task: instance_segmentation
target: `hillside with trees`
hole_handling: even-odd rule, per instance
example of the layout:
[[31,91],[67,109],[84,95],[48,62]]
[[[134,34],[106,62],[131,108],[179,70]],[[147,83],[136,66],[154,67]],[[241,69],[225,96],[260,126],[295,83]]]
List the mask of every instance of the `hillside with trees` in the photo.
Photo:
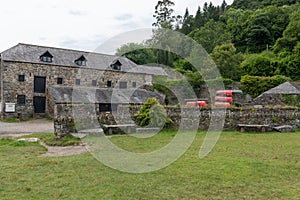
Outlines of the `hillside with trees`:
[[[227,5],[226,0],[220,5],[216,6],[211,3],[205,3],[201,9],[200,5],[194,16],[190,13],[188,7],[182,16],[174,14],[173,6],[174,2],[170,0],[162,0],[157,3],[155,8],[153,28],[155,33],[152,39],[142,44],[128,44],[121,47],[117,50],[117,55],[124,55],[131,59],[139,64],[155,63],[168,65],[185,75],[195,89],[199,88],[199,84],[203,84],[203,80],[190,63],[183,58],[169,52],[146,48],[147,44],[157,42],[160,28],[168,28],[183,33],[202,45],[214,61],[227,85],[233,81],[242,82],[243,86],[248,88],[252,85],[257,88],[261,87],[260,92],[269,89],[275,84],[267,84],[265,81],[273,80],[273,83],[279,84],[287,80],[291,80],[295,81],[300,80],[300,0],[256,0],[252,1],[244,0],[235,0],[232,5]],[[182,46],[183,55],[187,57],[192,53],[188,46]],[[258,95],[257,91],[249,90],[245,90],[254,97]],[[140,49],[138,50],[130,51],[130,49]],[[252,82],[259,79],[259,82]]]

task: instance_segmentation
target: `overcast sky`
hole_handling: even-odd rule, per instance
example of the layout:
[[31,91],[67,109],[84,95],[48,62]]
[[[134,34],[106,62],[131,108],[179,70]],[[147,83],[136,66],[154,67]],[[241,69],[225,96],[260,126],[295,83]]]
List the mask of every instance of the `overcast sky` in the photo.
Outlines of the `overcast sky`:
[[[153,15],[155,6],[158,0],[64,0],[8,0],[1,2],[0,9],[1,29],[0,52],[1,52],[19,43],[25,43],[66,48],[92,51],[99,45],[112,37],[125,32],[143,28],[150,28],[154,20]],[[194,15],[199,5],[203,7],[205,0],[175,0],[175,5],[174,9],[177,14],[184,15],[185,9],[189,7],[190,13]],[[215,5],[220,5],[223,0],[210,0]],[[231,4],[233,0],[226,0],[227,4]]]

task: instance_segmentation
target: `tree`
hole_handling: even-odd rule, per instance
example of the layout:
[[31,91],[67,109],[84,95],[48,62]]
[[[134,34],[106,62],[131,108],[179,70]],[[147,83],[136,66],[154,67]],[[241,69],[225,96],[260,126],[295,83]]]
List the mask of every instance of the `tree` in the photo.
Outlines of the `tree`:
[[195,16],[193,27],[193,29],[196,29],[201,27],[204,26],[205,22],[203,16],[203,14],[202,14],[200,6],[199,6]]
[[204,49],[210,54],[215,47],[216,46],[225,43],[231,40],[231,37],[225,30],[226,27],[224,23],[220,22],[216,22],[212,20],[211,20],[199,29],[194,30],[194,31],[189,34],[193,39],[203,46]]
[[221,9],[222,15],[224,13],[228,5],[225,0],[223,0],[222,4],[221,5]]
[[244,11],[240,9],[235,10],[237,9],[230,8],[222,17],[222,18],[226,23],[226,31],[229,32],[232,37],[232,41],[237,49],[237,51],[244,52],[247,48],[247,40],[246,42],[247,34],[248,20],[248,19],[252,14],[252,12],[248,10]]
[[157,59],[157,58],[155,55],[153,50],[149,48],[147,48],[147,45],[142,44],[130,43],[128,44],[126,44],[117,49],[116,54],[116,55],[120,56],[124,56],[126,57],[137,64],[141,65],[146,64],[152,63],[156,63]]
[[232,7],[238,9],[249,9],[254,10],[259,8],[263,8],[267,6],[273,5],[276,6],[280,6],[296,4],[298,2],[299,4],[299,0],[250,0],[252,1],[246,0],[234,0]]
[[189,14],[189,11],[187,7],[185,14],[183,18],[182,27],[180,31],[184,34],[186,34],[186,35],[190,33],[193,30],[194,20],[193,16]]
[[241,67],[248,75],[255,76],[271,76],[275,75],[276,69],[277,71],[276,65],[273,64],[276,63],[276,59],[275,55],[271,52],[264,52],[260,54],[254,54],[248,55],[246,59],[241,63]]
[[169,0],[161,0],[163,1],[158,1],[157,5],[155,7],[155,13],[153,16],[156,20],[156,22],[151,25],[158,28],[164,28],[173,29],[176,25],[173,24],[177,22],[180,20],[181,16],[173,16],[174,11],[172,8],[175,4],[173,1]]
[[274,48],[274,52],[277,53],[277,54],[280,59],[280,73],[290,77],[295,80],[300,80],[300,68],[299,70],[300,62],[300,36],[299,32],[300,28],[300,10],[298,6],[290,16],[290,21],[283,33],[283,37],[277,40]]
[[211,55],[212,58],[218,67],[223,78],[233,79],[231,80],[239,81],[243,73],[241,68],[240,67],[241,62],[243,61],[243,57],[241,53],[237,53],[236,49],[232,43],[227,43],[215,47]]
[[294,80],[300,80],[300,42],[297,42],[297,44],[294,48],[292,52],[287,55],[283,58],[282,58],[280,63],[283,69],[281,73],[287,76],[288,76]]

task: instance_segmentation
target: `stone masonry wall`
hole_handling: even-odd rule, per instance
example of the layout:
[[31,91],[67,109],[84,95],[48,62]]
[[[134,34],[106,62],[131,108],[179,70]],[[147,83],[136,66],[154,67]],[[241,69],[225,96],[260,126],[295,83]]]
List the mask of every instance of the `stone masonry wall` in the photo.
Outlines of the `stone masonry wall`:
[[[254,124],[275,126],[284,125],[291,125],[296,127],[300,127],[300,110],[297,108],[259,108],[261,109],[249,108],[245,109],[239,108],[227,110],[225,119],[224,130],[236,130],[238,124]],[[100,124],[116,124],[112,114],[99,112],[98,105],[79,105],[57,104],[55,107],[55,132],[71,132],[75,129],[70,128],[75,122],[73,115],[74,110],[76,110],[76,120],[80,120],[81,129],[99,127]],[[166,112],[173,122],[171,129],[178,129],[182,120],[183,129],[191,129],[190,124],[193,124],[192,119],[195,119],[190,115],[194,112],[191,112],[193,108],[183,107],[185,108],[179,108],[167,107]],[[200,114],[199,121],[199,130],[208,130],[212,117],[218,123],[222,117],[219,109],[201,109],[199,113]],[[124,115],[124,110],[129,109],[124,106],[115,116],[124,120],[120,123],[132,123],[134,119],[134,115],[138,112],[139,107],[130,107],[130,114]],[[98,123],[96,124],[89,124],[90,120]],[[73,109],[75,105],[77,107]],[[186,116],[183,118],[180,116]]]
[[[102,71],[94,69],[71,67],[57,66],[53,65],[13,62],[4,62],[3,78],[4,92],[4,99],[5,103],[16,103],[16,112],[12,113],[8,113],[4,112],[2,117],[9,118],[19,117],[26,118],[38,116],[39,115],[34,114],[33,99],[34,96],[46,97],[46,116],[53,116],[53,105],[47,94],[47,87],[53,85],[57,85],[57,78],[62,78],[64,83],[60,86],[75,86],[76,79],[80,79],[80,86],[89,87],[107,88],[107,81],[111,81],[111,87],[119,87],[120,81],[124,81],[127,82],[127,88],[133,88],[134,84],[137,87],[144,85],[144,84],[149,85],[152,81],[152,77],[151,75],[127,73],[116,71]],[[46,77],[46,93],[34,93],[34,76]],[[26,101],[25,105],[17,105],[17,95],[26,95]],[[19,82],[18,80],[19,75],[25,75],[25,82]],[[92,85],[93,80],[96,81],[96,86]]]

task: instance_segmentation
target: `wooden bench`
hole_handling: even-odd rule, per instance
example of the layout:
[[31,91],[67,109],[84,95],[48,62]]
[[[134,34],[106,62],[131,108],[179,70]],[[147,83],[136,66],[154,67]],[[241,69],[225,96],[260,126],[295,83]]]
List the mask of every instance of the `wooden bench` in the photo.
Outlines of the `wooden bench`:
[[239,131],[242,132],[267,132],[269,128],[269,125],[258,125],[252,124],[254,125],[250,124],[252,125],[248,124],[238,124],[237,126]]
[[108,134],[112,134],[113,129],[119,129],[123,130],[122,129],[126,131],[126,133],[132,133],[136,132],[136,125],[134,124],[123,124],[111,125],[107,125],[105,124],[103,125],[104,129],[108,130]]

